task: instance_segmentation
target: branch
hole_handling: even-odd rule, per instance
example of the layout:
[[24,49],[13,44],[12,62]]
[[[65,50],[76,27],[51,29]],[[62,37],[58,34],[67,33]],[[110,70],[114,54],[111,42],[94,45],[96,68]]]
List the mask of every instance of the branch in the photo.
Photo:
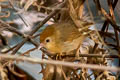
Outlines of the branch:
[[[80,57],[90,57],[88,58],[93,57],[98,58],[96,57],[101,58],[120,58],[120,56],[119,55],[111,54],[94,54],[90,53],[92,54],[79,54]],[[44,48],[40,48],[40,50],[48,56],[50,57],[51,56],[57,56],[53,54],[52,54],[49,52]],[[65,55],[61,56],[62,58],[69,57],[75,57],[75,53],[70,55]]]
[[[18,15],[27,27],[28,27],[28,25],[20,14],[18,14]],[[8,0],[13,9],[17,12],[17,11],[11,1],[12,0]]]
[[119,26],[115,23],[114,22],[112,18],[111,18],[103,8],[101,8],[101,11],[102,13],[109,22],[114,28],[115,29],[119,31],[120,33],[120,26]]
[[120,73],[120,68],[116,67],[105,66],[101,65],[100,67],[100,65],[90,64],[85,64],[81,63],[77,64],[79,63],[68,62],[60,61],[52,60],[48,60],[36,58],[31,58],[33,57],[29,58],[31,57],[27,58],[29,57],[20,56],[12,55],[0,54],[0,57],[6,59],[15,60],[19,61],[17,60],[23,61],[27,61],[32,63],[45,64],[59,65],[65,66],[68,67],[82,68],[88,68],[92,69],[105,70],[115,71],[119,71]]

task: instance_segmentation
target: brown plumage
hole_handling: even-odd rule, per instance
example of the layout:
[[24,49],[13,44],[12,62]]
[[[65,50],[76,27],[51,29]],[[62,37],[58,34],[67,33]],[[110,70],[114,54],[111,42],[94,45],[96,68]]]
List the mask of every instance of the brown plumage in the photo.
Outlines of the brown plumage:
[[82,34],[83,32],[82,33],[78,31],[77,27],[72,23],[73,24],[69,23],[58,23],[54,24],[47,26],[45,30],[40,34],[40,43],[42,43],[47,50],[54,54],[58,53],[62,54],[61,53],[65,52],[67,53],[73,50],[78,48],[78,46],[82,43],[85,38],[86,37]]

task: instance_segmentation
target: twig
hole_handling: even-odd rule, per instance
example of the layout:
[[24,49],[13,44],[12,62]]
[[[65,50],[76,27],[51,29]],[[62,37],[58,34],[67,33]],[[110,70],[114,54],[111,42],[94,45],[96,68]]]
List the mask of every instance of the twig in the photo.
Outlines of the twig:
[[68,80],[66,75],[61,65],[61,71],[65,80]]
[[[15,28],[11,26],[10,25],[5,23],[4,21],[0,20],[0,22],[2,26],[3,30],[6,29],[19,35],[20,36],[25,37],[23,38],[28,38],[28,42],[29,41],[34,45],[37,47],[38,47],[38,43],[34,41],[33,40],[30,36],[25,34],[21,32]],[[14,49],[18,46],[19,46],[20,43],[18,44],[14,47],[9,49],[9,50],[2,52],[4,53],[8,52]]]
[[41,33],[39,33],[34,35],[31,37],[35,38],[39,36],[40,36]]
[[25,34],[21,32],[15,28],[11,26],[10,25],[5,23],[4,21],[0,20],[1,26],[3,30],[6,29],[19,35],[23,37],[25,37]]
[[38,47],[38,43],[32,40],[34,39],[31,39],[35,37],[30,37],[30,36],[25,34],[21,32],[15,28],[10,26],[9,24],[5,24],[5,22],[1,21],[6,27],[3,29],[6,29],[19,35],[20,36],[24,37],[25,39],[26,37],[30,39],[28,40],[34,45],[37,47]]
[[11,48],[7,50],[2,52],[3,53],[7,53],[16,48],[19,44],[16,45]]
[[[107,19],[104,23],[102,28],[101,31],[104,31],[107,25],[108,25],[108,23]],[[114,10],[118,1],[119,0],[115,0],[113,4],[112,3],[113,10]]]
[[[99,40],[100,40],[101,44],[103,44],[106,48],[110,50],[106,44],[105,44],[103,40],[96,27],[94,27],[95,29],[95,31],[97,35]],[[95,23],[94,20],[93,15],[89,6],[89,4],[88,0],[87,0],[86,4],[87,3],[88,10],[90,14],[90,16],[93,22]],[[96,3],[100,5],[97,7],[101,7],[99,1],[100,0],[96,1],[99,3]]]
[[33,48],[21,54],[23,56],[27,54],[28,54],[36,49],[37,48]]
[[[113,23],[116,23],[115,20],[114,12],[112,6],[112,2],[110,0],[106,0],[108,1],[108,3],[110,10],[109,9],[110,13],[110,14],[113,20]],[[120,51],[119,46],[119,39],[117,30],[113,27],[114,29],[116,39],[116,43],[118,47],[118,51]]]
[[6,12],[6,15],[4,15],[0,16],[0,18],[8,18],[10,16],[10,12],[8,11],[2,11],[0,12],[5,14]]
[[[119,55],[111,54],[107,54],[103,56],[103,54],[96,54],[90,53],[92,54],[79,54],[79,57],[93,57],[98,58],[96,57],[100,58],[104,58],[102,57],[107,58],[120,58],[120,56]],[[57,56],[53,54],[52,54],[45,49],[44,48],[40,48],[40,50],[44,52],[44,53],[50,57],[51,56]],[[61,56],[62,58],[69,57],[75,57],[75,54],[71,55],[73,54],[69,55],[65,55]]]
[[[110,55],[106,54],[107,55],[99,54],[79,54],[80,57],[89,57],[100,58],[104,58],[102,57],[107,58],[120,58],[120,56],[118,55],[112,55],[114,54]],[[67,55],[63,56],[63,58],[66,57],[75,57],[75,55]]]
[[46,64],[59,65],[70,67],[81,68],[88,68],[92,69],[105,70],[116,71],[120,71],[120,68],[116,67],[104,66],[100,65],[102,66],[99,65],[91,64],[85,64],[81,63],[77,64],[79,63],[68,62],[60,61],[52,60],[48,60],[36,58],[32,58],[28,57],[30,58],[22,56],[10,55],[0,54],[0,57],[3,58],[13,60],[27,61],[29,62],[41,64]]
[[98,10],[98,15],[99,13],[100,15],[101,7],[99,0],[94,0],[95,3]]
[[[18,15],[27,27],[29,27],[29,25],[28,25],[20,14],[18,14]],[[17,12],[17,11],[11,1],[12,0],[8,0],[13,9]]]
[[25,34],[19,31],[15,28],[8,25],[9,27],[4,28],[7,29],[11,32],[13,32],[23,37],[24,37]]
[[39,5],[40,8],[44,8],[44,9],[53,11],[56,10],[60,10],[65,11],[69,9],[66,8],[57,8],[53,7],[55,8],[51,7],[47,7],[45,6]]
[[97,58],[95,57],[104,58],[102,57],[107,58],[120,58],[120,56],[118,55],[107,55],[107,54],[103,56],[102,54],[80,54],[80,57],[93,57]]
[[10,8],[10,5],[8,4],[0,4],[1,8]]
[[9,63],[8,67],[10,71],[11,72],[15,75],[19,77],[26,77],[26,75],[22,74],[19,73],[14,70],[14,66],[13,68],[11,63]]
[[105,17],[110,23],[114,28],[120,32],[120,29],[118,25],[117,26],[115,22],[114,24],[114,21],[112,19],[102,7],[101,10],[101,11]]
[[38,42],[37,42],[34,40],[30,38],[29,39],[31,40],[29,40],[34,46],[38,47],[39,46]]

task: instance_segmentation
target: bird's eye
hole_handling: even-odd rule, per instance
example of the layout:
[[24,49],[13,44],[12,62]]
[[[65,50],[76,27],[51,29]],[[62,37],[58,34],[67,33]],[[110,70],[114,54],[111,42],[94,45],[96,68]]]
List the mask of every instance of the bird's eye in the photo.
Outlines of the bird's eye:
[[50,43],[50,39],[46,39],[47,44],[49,41]]

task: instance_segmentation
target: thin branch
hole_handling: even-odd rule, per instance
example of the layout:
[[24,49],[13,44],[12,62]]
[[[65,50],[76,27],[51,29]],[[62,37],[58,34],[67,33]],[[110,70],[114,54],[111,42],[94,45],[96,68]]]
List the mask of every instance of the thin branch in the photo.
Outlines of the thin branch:
[[[113,23],[116,23],[115,20],[114,12],[112,6],[112,2],[110,0],[106,0],[108,1],[109,8],[110,10],[109,11],[111,16],[113,20]],[[116,40],[116,44],[118,47],[119,52],[120,51],[119,46],[119,39],[117,30],[113,27],[114,29]]]
[[68,62],[60,61],[52,60],[48,60],[36,58],[32,58],[28,57],[30,58],[27,57],[14,55],[10,55],[0,54],[0,57],[3,58],[13,60],[27,61],[29,62],[41,64],[46,64],[59,65],[70,67],[81,68],[88,68],[92,69],[105,70],[116,71],[120,71],[120,68],[116,67],[105,66],[101,65],[100,67],[100,65],[90,64],[85,64],[81,63],[77,64],[79,63]]
[[54,11],[54,10],[58,10],[65,11],[69,9],[66,8],[57,8],[53,7],[55,8],[51,7],[48,7],[40,5],[37,5],[41,8],[45,8],[43,9]]
[[34,35],[31,37],[35,38],[39,36],[40,36],[41,33],[39,33]]
[[114,23],[114,21],[112,19],[102,7],[101,10],[102,13],[105,17],[110,23],[114,28],[120,32],[120,26],[116,25],[116,23]]
[[9,49],[2,52],[3,53],[7,53],[11,51],[16,48],[19,44],[16,45]]
[[[104,23],[102,28],[101,31],[104,31],[107,25],[108,25],[108,23],[107,19]],[[117,4],[118,0],[115,0],[113,4],[112,3],[113,10],[114,10]]]
[[0,17],[1,18],[8,18],[10,16],[10,12],[8,11],[1,11],[0,13],[6,14],[1,16]]
[[95,57],[102,58],[104,57],[105,58],[120,58],[120,56],[118,55],[111,55],[105,54],[107,55],[99,54],[80,54],[80,57],[94,57],[97,58]]
[[26,35],[15,28],[11,26],[5,22],[1,20],[0,21],[2,29],[2,30],[6,29],[19,35],[23,37]]
[[6,27],[5,29],[9,29],[8,30],[17,34],[20,36],[24,37],[24,38],[28,37],[30,42],[37,47],[38,47],[38,43],[33,40],[34,39],[31,39],[35,37],[32,37],[21,32],[15,28],[10,26],[11,25],[6,24],[2,21]]
[[8,25],[9,27],[4,28],[7,29],[11,32],[13,32],[23,37],[24,37],[25,34],[21,32],[15,28]]
[[[28,25],[20,14],[18,14],[18,15],[27,27],[28,27]],[[12,0],[8,0],[13,9],[17,12],[17,11],[11,1]]]
[[39,43],[34,40],[30,38],[29,39],[31,40],[29,40],[34,46],[38,47],[39,45]]
[[[92,54],[79,54],[79,57],[93,57],[98,58],[96,57],[101,58],[120,58],[120,56],[119,55],[111,54],[104,54],[106,55],[100,54],[96,54],[90,53]],[[51,56],[57,56],[53,54],[52,54],[49,52],[44,48],[40,48],[40,50],[48,56],[50,57]],[[72,55],[73,54],[69,55],[65,55],[61,56],[62,58],[69,57],[75,57],[75,53]]]
[[[102,55],[104,54],[79,54],[80,57],[85,57],[92,58],[90,57],[99,58],[120,58],[120,56],[119,55],[115,55],[111,54],[113,55],[108,54]],[[62,56],[62,58],[67,57],[75,57],[75,55],[64,55],[66,56]]]
[[94,0],[95,3],[98,10],[99,15],[100,14],[101,8],[101,6],[99,0]]
[[10,71],[11,72],[15,75],[19,77],[26,77],[26,75],[25,74],[21,74],[15,71],[14,68],[14,66],[13,68],[11,63],[9,63],[8,67]]

